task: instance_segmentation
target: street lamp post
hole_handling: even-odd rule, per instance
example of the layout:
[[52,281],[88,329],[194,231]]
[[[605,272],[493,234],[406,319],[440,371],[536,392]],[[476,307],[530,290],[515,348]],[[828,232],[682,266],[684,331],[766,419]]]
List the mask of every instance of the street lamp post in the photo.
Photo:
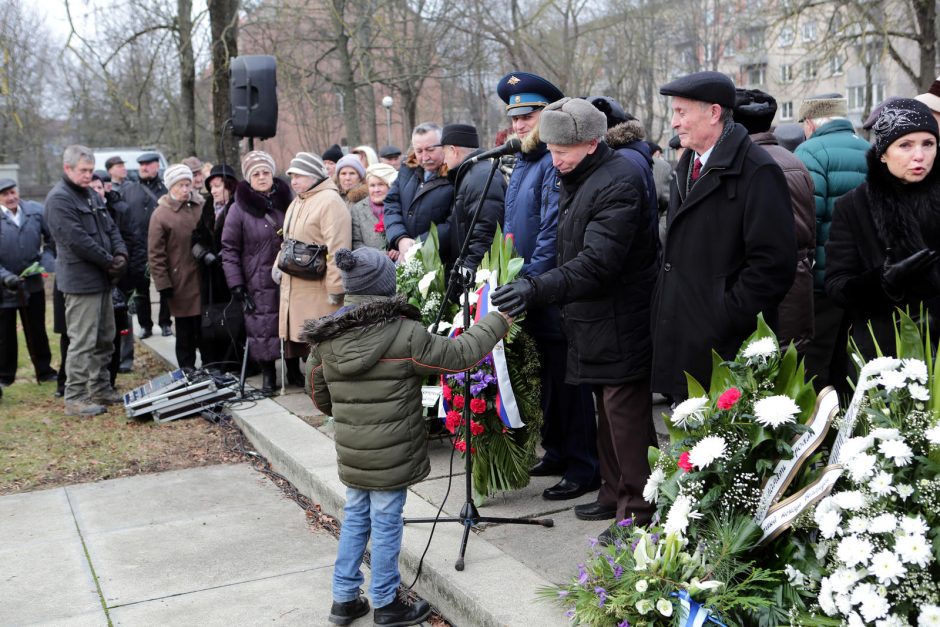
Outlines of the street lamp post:
[[391,109],[394,103],[393,97],[389,96],[385,96],[381,102],[382,106],[385,107],[387,115],[387,145],[392,145],[391,117]]

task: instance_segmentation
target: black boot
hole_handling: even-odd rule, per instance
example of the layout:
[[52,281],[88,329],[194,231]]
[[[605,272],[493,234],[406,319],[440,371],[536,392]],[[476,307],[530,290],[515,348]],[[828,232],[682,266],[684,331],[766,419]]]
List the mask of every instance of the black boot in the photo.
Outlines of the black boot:
[[374,609],[374,624],[386,627],[402,627],[421,624],[432,613],[428,602],[420,599],[411,604],[397,597],[393,602],[380,608]]
[[287,384],[302,388],[305,384],[305,380],[299,364],[299,358],[285,358]]
[[271,361],[264,362],[261,362],[262,386],[261,392],[263,396],[270,397],[276,395],[276,373],[275,362]]
[[342,625],[349,625],[357,619],[367,614],[371,608],[368,600],[361,594],[358,598],[347,602],[333,602],[328,620],[333,624]]

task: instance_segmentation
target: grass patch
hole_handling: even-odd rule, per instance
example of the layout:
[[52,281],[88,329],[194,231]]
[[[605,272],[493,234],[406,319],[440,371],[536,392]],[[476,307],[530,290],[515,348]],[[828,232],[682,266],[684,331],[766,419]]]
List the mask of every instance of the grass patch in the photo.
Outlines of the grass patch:
[[[62,399],[54,397],[55,382],[38,384],[26,350],[21,327],[18,322],[19,350],[16,382],[3,390],[3,397],[0,401],[0,495],[152,472],[239,461],[240,457],[224,450],[222,429],[198,417],[181,419],[160,425],[152,422],[129,421],[121,405],[112,406],[106,414],[88,418],[66,416]],[[168,370],[165,363],[139,341],[136,346],[134,372],[117,376],[117,387],[123,393]],[[52,333],[51,297],[47,301],[47,322],[54,367],[59,366],[58,335]]]

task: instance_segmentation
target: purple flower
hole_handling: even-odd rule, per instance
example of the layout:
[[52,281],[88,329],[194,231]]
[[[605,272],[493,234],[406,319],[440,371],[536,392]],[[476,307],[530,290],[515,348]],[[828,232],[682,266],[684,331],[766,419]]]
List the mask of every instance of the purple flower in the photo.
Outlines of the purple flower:
[[477,370],[472,374],[470,376],[471,380],[479,382],[482,381],[485,375],[485,372],[481,370]]
[[632,525],[633,523],[633,519],[631,518],[627,518],[617,522],[618,526],[623,527],[628,527]]
[[656,544],[657,544],[660,538],[659,534],[658,534],[653,533],[650,537],[651,543],[655,545]]
[[598,539],[593,537],[588,538],[591,548],[595,548],[596,547],[598,543]]
[[578,567],[579,571],[579,575],[578,582],[582,586],[586,584],[588,580],[588,575],[586,570],[584,564],[579,564]]
[[614,544],[615,548],[618,550],[622,550],[625,545],[624,544],[622,540],[618,538],[619,539],[615,539]]
[[476,384],[472,384],[470,388],[471,392],[471,395],[475,396],[479,396],[480,394],[487,386],[485,383],[478,383]]
[[565,614],[567,618],[573,618],[575,614],[575,611],[572,609],[567,611],[566,612]]
[[604,607],[606,602],[607,598],[606,590],[602,587],[595,587],[594,591],[598,596],[598,607]]
[[623,573],[623,569],[620,565],[615,565],[613,571],[615,579],[619,580],[622,577]]
[[559,590],[558,593],[558,597],[560,598],[564,598],[568,596],[569,595],[569,591],[565,590]]
[[448,375],[448,377],[451,381],[458,382],[462,383],[464,381],[465,373],[464,372],[460,372],[452,375]]
[[483,382],[487,384],[497,383],[497,377],[494,376],[489,374],[486,374],[483,379]]
[[631,551],[635,551],[639,541],[638,540],[631,542]]
[[631,627],[630,623],[626,620],[624,620],[619,623],[618,623],[617,627]]

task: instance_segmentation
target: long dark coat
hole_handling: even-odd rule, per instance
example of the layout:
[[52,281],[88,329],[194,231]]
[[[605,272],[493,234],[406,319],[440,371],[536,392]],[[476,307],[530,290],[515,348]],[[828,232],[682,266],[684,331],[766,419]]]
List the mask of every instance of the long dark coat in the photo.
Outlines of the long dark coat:
[[745,338],[756,329],[756,316],[762,312],[772,327],[776,324],[776,309],[793,282],[796,266],[797,248],[788,188],[782,171],[766,151],[752,143],[744,127],[735,123],[714,148],[697,182],[687,190],[693,153],[690,149],[679,160],[672,185],[665,248],[653,303],[653,390],[681,398],[687,395],[686,371],[707,387],[711,374],[711,350],[715,350],[724,358],[732,358]]
[[[47,273],[55,272],[54,244],[40,204],[30,201],[21,201],[18,211],[23,214],[22,223],[19,227],[4,213],[0,211],[0,282],[9,274],[18,275],[35,262],[40,262]],[[35,274],[25,279],[22,285],[27,298],[44,298],[44,283],[41,274]],[[16,291],[6,289],[0,285],[0,308],[16,309],[20,306]]]
[[199,220],[204,199],[197,193],[193,191],[188,200],[180,202],[168,194],[160,198],[157,207],[152,214],[148,232],[148,258],[152,281],[158,291],[170,288],[174,291],[168,301],[171,314],[175,317],[188,317],[199,316],[201,312],[199,268],[191,250],[192,234]]
[[[280,357],[280,345],[278,333],[279,288],[270,275],[283,239],[278,233],[283,226],[286,210],[293,198],[287,181],[275,178],[275,187],[269,196],[254,191],[245,181],[240,182],[236,189],[234,202],[228,211],[222,234],[222,260],[225,274],[230,290],[243,285],[255,306],[255,311],[245,314],[245,326],[249,340],[249,353],[255,360],[272,361]],[[266,214],[274,223],[273,227],[266,218]]]
[[199,264],[199,271],[201,282],[201,295],[203,310],[207,304],[226,303],[231,300],[231,295],[226,279],[222,262],[222,236],[227,215],[234,201],[234,196],[216,217],[214,203],[210,194],[205,201],[198,224],[193,233],[192,240],[193,245],[199,244],[209,252],[217,257],[218,263],[211,266]]
[[601,142],[594,153],[587,156],[575,170],[561,177],[557,239],[557,267],[533,279],[539,301],[561,304],[565,333],[568,339],[567,383],[614,385],[648,378],[651,353],[650,330],[650,299],[656,274],[657,252],[656,224],[649,213],[656,210],[645,202],[647,192],[642,172],[627,160]]

